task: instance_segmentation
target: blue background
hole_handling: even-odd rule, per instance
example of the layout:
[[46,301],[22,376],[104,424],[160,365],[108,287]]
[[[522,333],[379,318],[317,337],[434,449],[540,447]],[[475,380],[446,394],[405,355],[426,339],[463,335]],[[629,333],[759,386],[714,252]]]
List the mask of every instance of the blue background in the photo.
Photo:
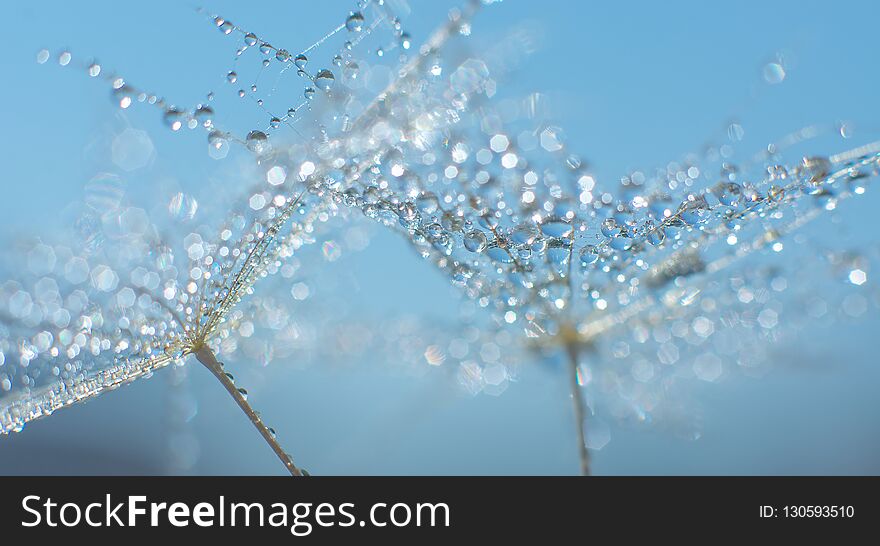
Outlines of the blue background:
[[[722,134],[733,116],[746,130],[745,150],[756,150],[786,133],[811,123],[855,122],[854,145],[877,136],[876,26],[880,9],[875,2],[613,2],[507,1],[485,13],[473,32],[500,35],[512,25],[528,22],[544,32],[540,47],[505,93],[548,92],[571,146],[594,164],[597,176],[610,181],[631,169],[660,166]],[[102,159],[89,152],[89,142],[125,125],[149,131],[156,147],[156,161],[131,181],[135,198],[163,180],[197,190],[200,171],[213,167],[201,135],[168,135],[156,113],[143,108],[120,117],[103,88],[81,74],[33,62],[37,50],[70,48],[76,56],[89,55],[185,105],[202,101],[207,90],[221,87],[233,47],[184,2],[116,3],[28,2],[0,6],[5,32],[0,103],[3,182],[0,215],[4,237],[50,230],[64,224],[58,211],[82,196],[83,186]],[[539,366],[527,368],[502,396],[468,396],[433,373],[420,377],[399,373],[381,356],[348,365],[276,366],[269,379],[248,386],[253,400],[300,463],[315,474],[569,474],[577,471],[566,379]],[[721,384],[695,386],[694,396],[704,433],[698,441],[685,440],[665,433],[611,423],[612,441],[593,457],[596,474],[701,474],[880,473],[880,407],[876,395],[880,374],[872,338],[880,323],[875,305],[858,323],[804,331],[799,342],[781,348],[774,372],[759,380],[733,376]],[[185,426],[185,440],[172,438],[167,422],[172,390],[169,371],[27,426],[26,432],[0,439],[0,473],[280,473],[281,467],[228,397],[203,369],[190,369],[183,403],[196,412]],[[365,252],[345,257],[345,266],[357,271],[361,290],[351,305],[356,312],[417,315],[452,322],[457,318],[456,292],[394,236],[379,234]],[[313,42],[343,19],[352,2],[215,2],[205,2],[206,8],[295,49]],[[870,186],[867,196],[846,203],[835,216],[842,220],[847,244],[877,245],[876,198]],[[444,2],[415,2],[405,25],[417,42],[444,18]],[[762,84],[761,68],[782,50],[790,67],[783,84]],[[182,449],[190,462],[178,464],[168,455]]]

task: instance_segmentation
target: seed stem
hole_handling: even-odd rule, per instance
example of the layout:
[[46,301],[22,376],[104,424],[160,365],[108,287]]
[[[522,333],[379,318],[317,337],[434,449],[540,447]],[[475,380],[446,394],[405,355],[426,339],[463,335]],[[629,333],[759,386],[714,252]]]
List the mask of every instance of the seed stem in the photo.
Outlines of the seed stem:
[[197,360],[205,366],[218,380],[232,397],[279,459],[292,476],[302,476],[303,472],[294,463],[290,455],[286,453],[269,428],[246,400],[245,396],[240,392],[231,378],[227,376],[222,364],[218,362],[213,352],[204,343],[194,354]]
[[578,380],[578,362],[579,348],[573,343],[567,343],[565,347],[568,358],[570,386],[576,426],[580,467],[580,475],[587,476],[591,474],[590,463],[590,454],[586,444],[585,428],[586,424],[585,404],[583,399],[582,388]]

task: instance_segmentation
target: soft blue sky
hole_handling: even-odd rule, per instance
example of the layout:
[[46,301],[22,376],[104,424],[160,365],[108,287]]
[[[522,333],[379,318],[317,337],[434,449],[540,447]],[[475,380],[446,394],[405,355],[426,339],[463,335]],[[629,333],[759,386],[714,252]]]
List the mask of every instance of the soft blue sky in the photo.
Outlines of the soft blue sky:
[[[500,35],[510,25],[528,22],[543,30],[541,46],[505,93],[515,96],[536,90],[550,94],[571,146],[594,165],[598,176],[612,179],[629,169],[659,166],[721,134],[733,115],[746,129],[745,151],[757,150],[773,139],[812,122],[854,121],[854,144],[878,137],[876,27],[880,9],[875,2],[618,2],[506,1],[488,11],[474,27],[475,34]],[[181,104],[197,104],[209,89],[219,88],[232,52],[230,44],[184,2],[120,3],[57,2],[5,3],[0,9],[6,31],[0,104],[0,152],[5,172],[0,214],[3,237],[57,226],[65,219],[56,213],[82,194],[83,184],[105,159],[87,149],[101,135],[128,125],[154,133],[157,161],[129,181],[132,194],[144,196],[157,184],[197,190],[200,174],[216,167],[206,155],[201,135],[169,135],[154,112],[142,109],[119,119],[104,88],[78,73],[34,63],[36,50],[70,48],[78,57],[91,55]],[[500,397],[462,395],[443,382],[403,377],[376,361],[350,369],[312,367],[304,371],[279,371],[275,379],[250,391],[302,464],[316,473],[573,473],[576,467],[565,379],[539,368],[530,369]],[[880,407],[875,396],[880,374],[870,339],[880,325],[875,308],[860,324],[806,332],[797,347],[781,347],[782,356],[819,355],[822,365],[793,370],[785,365],[760,381],[738,378],[697,390],[705,435],[697,442],[612,424],[612,442],[594,458],[596,473],[880,473]],[[29,426],[25,433],[0,440],[0,472],[164,472],[165,438],[163,420],[169,387],[164,373]],[[348,259],[366,287],[353,305],[395,313],[405,311],[449,321],[456,319],[452,288],[394,237],[379,236],[366,252]],[[192,369],[189,395],[199,410],[190,427],[201,447],[195,473],[278,473],[279,465],[223,392],[203,370]],[[339,22],[354,2],[205,2],[206,8],[295,48],[309,44]],[[869,194],[842,207],[847,242],[877,242],[876,196]],[[418,43],[441,19],[447,3],[416,1],[406,26]],[[762,85],[761,68],[779,52],[784,52],[790,68],[782,85]]]

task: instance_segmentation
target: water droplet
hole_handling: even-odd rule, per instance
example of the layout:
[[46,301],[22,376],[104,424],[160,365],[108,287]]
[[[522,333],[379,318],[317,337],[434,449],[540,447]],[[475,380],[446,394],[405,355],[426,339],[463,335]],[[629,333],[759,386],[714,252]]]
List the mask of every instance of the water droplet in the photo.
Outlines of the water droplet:
[[568,241],[563,241],[558,239],[554,239],[549,242],[546,250],[546,254],[548,261],[558,275],[565,275],[570,256],[571,248]]
[[97,77],[101,72],[101,67],[100,65],[96,63],[92,63],[88,68],[88,75],[91,77]]
[[411,36],[407,33],[403,32],[400,37],[400,43],[401,47],[405,50],[409,50],[412,44]]
[[596,246],[592,245],[585,245],[579,252],[579,257],[582,267],[586,267],[596,262],[599,258],[599,250]]
[[60,54],[58,58],[58,62],[60,66],[66,66],[72,61],[72,56],[70,52],[65,51]]
[[416,204],[420,211],[426,214],[434,214],[439,208],[439,200],[435,194],[428,192],[419,196],[416,200]]
[[467,250],[477,253],[482,252],[487,246],[488,241],[486,236],[482,231],[476,230],[472,230],[464,236],[464,244]]
[[252,151],[258,154],[263,153],[268,150],[269,145],[268,142],[268,138],[266,134],[258,130],[254,130],[249,132],[246,138],[246,146]]
[[264,42],[260,44],[259,49],[261,53],[265,55],[269,55],[273,49],[273,48],[269,43],[265,42]]
[[489,257],[491,259],[500,263],[512,263],[513,259],[509,252],[505,249],[496,245],[487,247],[486,253]]
[[307,56],[303,54],[299,54],[294,58],[294,62],[295,66],[299,69],[304,69],[308,62]]
[[532,224],[524,223],[517,226],[511,233],[511,238],[513,242],[519,245],[531,246],[535,241],[539,234],[537,227]]
[[804,173],[810,182],[814,183],[819,182],[827,176],[831,172],[832,166],[828,158],[818,157],[804,157],[802,163]]
[[315,76],[314,80],[314,84],[319,88],[327,92],[332,86],[335,80],[335,76],[330,70],[326,69],[321,69]]
[[312,100],[313,99],[316,92],[314,88],[310,87],[306,87],[308,88],[305,88],[303,94],[304,94],[304,98],[308,100]]
[[247,33],[244,37],[244,41],[247,46],[255,46],[258,40],[257,37],[254,33]]
[[704,222],[709,219],[709,209],[704,197],[700,196],[689,200],[682,204],[679,210],[679,217],[686,225],[695,226]]
[[351,12],[346,21],[346,27],[349,31],[354,32],[359,32],[362,30],[364,22],[364,15],[360,12]]
[[742,187],[738,184],[732,182],[728,183],[722,182],[715,186],[712,191],[722,204],[729,206],[733,206],[738,203],[742,195]]
[[174,220],[181,222],[186,222],[192,219],[196,214],[198,207],[197,202],[191,195],[179,192],[173,196],[169,202],[168,209],[169,213]]
[[232,22],[228,21],[224,21],[223,23],[218,26],[219,30],[225,35],[229,34],[234,30],[234,26]]
[[199,105],[194,112],[193,116],[202,126],[207,128],[211,127],[213,119],[214,111],[210,106],[204,105]]
[[783,188],[777,185],[772,185],[768,192],[768,196],[771,201],[779,201],[783,199],[785,192]]
[[541,230],[546,236],[557,238],[563,238],[571,235],[573,228],[569,221],[565,219],[557,217],[549,217],[541,223]]
[[227,81],[230,83],[234,83],[238,80],[237,73],[234,71],[229,71],[227,75]]
[[275,58],[280,62],[287,62],[290,58],[290,54],[287,50],[283,49],[279,49],[276,53]]
[[665,241],[666,237],[666,233],[664,228],[660,227],[655,227],[650,230],[647,235],[647,239],[649,243],[655,246],[661,244]]
[[129,107],[132,103],[134,98],[134,92],[131,88],[126,85],[122,85],[114,90],[113,95],[114,99],[118,104],[121,108],[125,109]]
[[215,159],[222,159],[227,156],[229,149],[228,137],[224,133],[215,130],[210,132],[208,137],[209,145],[209,156]]
[[766,64],[763,70],[763,76],[766,82],[772,85],[781,83],[786,78],[786,72],[782,64],[778,62],[772,62],[767,64]]
[[247,390],[243,388],[239,388],[238,391],[244,400],[247,400],[248,396],[248,392]]
[[179,131],[187,120],[187,116],[186,113],[178,109],[172,107],[172,108],[167,109],[164,115],[164,123],[173,131]]
[[50,56],[50,52],[46,49],[42,49],[37,53],[36,58],[36,62],[39,64],[43,64],[47,62]]
[[352,80],[356,79],[359,73],[359,65],[353,61],[349,61],[346,65],[342,75],[348,80]]

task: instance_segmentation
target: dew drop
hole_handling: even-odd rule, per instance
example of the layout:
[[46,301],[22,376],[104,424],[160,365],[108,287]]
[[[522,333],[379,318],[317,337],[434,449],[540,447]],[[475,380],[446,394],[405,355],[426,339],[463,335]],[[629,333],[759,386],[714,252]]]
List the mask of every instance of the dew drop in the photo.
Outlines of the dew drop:
[[580,262],[582,267],[586,267],[596,262],[599,258],[599,251],[597,247],[593,245],[585,245],[579,252],[579,256]]
[[180,110],[172,107],[172,108],[167,109],[164,115],[164,123],[173,131],[177,131],[181,129],[186,121],[186,114]]
[[804,157],[802,163],[804,173],[810,182],[816,183],[821,181],[823,179],[831,172],[832,168],[830,161],[826,158],[818,156],[813,157]]
[[229,83],[234,83],[237,81],[238,77],[236,72],[235,71],[231,71],[227,73],[227,78],[226,78]]
[[777,185],[772,185],[768,192],[768,196],[771,201],[779,201],[783,199],[785,192],[783,188]]
[[96,63],[92,63],[88,68],[88,75],[91,77],[97,77],[101,72],[101,67],[100,65]]
[[513,259],[509,252],[505,249],[501,247],[497,246],[489,246],[486,251],[486,253],[489,257],[491,259],[500,263],[512,263]]
[[471,252],[478,253],[482,252],[487,246],[488,241],[486,236],[482,231],[476,230],[472,230],[465,235],[464,240],[465,248]]
[[537,238],[539,234],[537,229],[533,224],[523,223],[518,226],[512,231],[511,238],[516,244],[529,246],[533,244]]
[[775,62],[767,63],[763,70],[763,75],[766,82],[772,85],[781,83],[786,78],[786,72],[782,64]]
[[132,103],[134,94],[132,89],[124,84],[114,90],[113,95],[114,99],[122,109],[127,109]]
[[418,197],[416,200],[416,204],[420,211],[427,214],[433,214],[438,210],[440,206],[438,198],[434,193],[426,192]]
[[255,46],[258,40],[257,37],[254,33],[247,33],[244,37],[244,41],[247,46]]
[[602,234],[607,237],[611,237],[616,235],[620,232],[620,228],[616,220],[612,218],[608,218],[601,223],[600,229]]
[[713,188],[713,192],[722,204],[729,206],[733,206],[738,203],[742,195],[742,187],[738,184],[732,182],[728,183],[722,182]]
[[39,64],[43,64],[47,62],[50,56],[50,52],[46,49],[42,49],[37,53],[36,58],[36,62]]
[[316,92],[314,88],[310,87],[306,87],[308,88],[305,88],[303,94],[304,94],[304,98],[308,100],[312,100],[313,99]]
[[348,80],[352,80],[356,79],[359,73],[359,66],[355,61],[351,61],[347,63],[343,72],[344,77]]
[[568,242],[554,239],[549,242],[546,252],[546,255],[549,263],[556,273],[560,275],[564,275],[566,271],[570,256],[570,247]]
[[541,230],[546,236],[557,238],[562,238],[570,236],[573,229],[569,221],[565,219],[557,217],[550,217],[541,224]]
[[185,193],[179,192],[173,196],[169,202],[168,209],[169,213],[174,220],[181,222],[186,222],[193,219],[198,209],[198,203],[193,197]]
[[290,58],[290,54],[287,50],[283,49],[278,49],[275,56],[279,62],[288,62]]
[[254,130],[249,132],[246,138],[246,144],[249,149],[254,152],[260,154],[268,150],[268,138],[266,134],[258,130]]
[[348,31],[353,32],[359,32],[362,30],[364,22],[364,15],[360,12],[351,12],[346,21],[346,27]]
[[210,132],[208,137],[209,147],[209,156],[215,159],[221,159],[225,158],[229,150],[229,144],[227,136],[223,133],[215,130]]
[[315,85],[320,89],[325,91],[329,91],[335,81],[335,76],[330,70],[326,69],[321,69],[315,76],[314,81]]
[[303,54],[299,54],[294,58],[294,62],[295,66],[299,69],[304,69],[308,62],[307,56]]
[[657,227],[648,232],[647,239],[649,243],[655,246],[662,244],[666,238],[666,234],[665,230],[661,227]]
[[194,112],[193,116],[202,126],[207,128],[211,126],[213,120],[214,110],[210,106],[204,105],[199,105]]

